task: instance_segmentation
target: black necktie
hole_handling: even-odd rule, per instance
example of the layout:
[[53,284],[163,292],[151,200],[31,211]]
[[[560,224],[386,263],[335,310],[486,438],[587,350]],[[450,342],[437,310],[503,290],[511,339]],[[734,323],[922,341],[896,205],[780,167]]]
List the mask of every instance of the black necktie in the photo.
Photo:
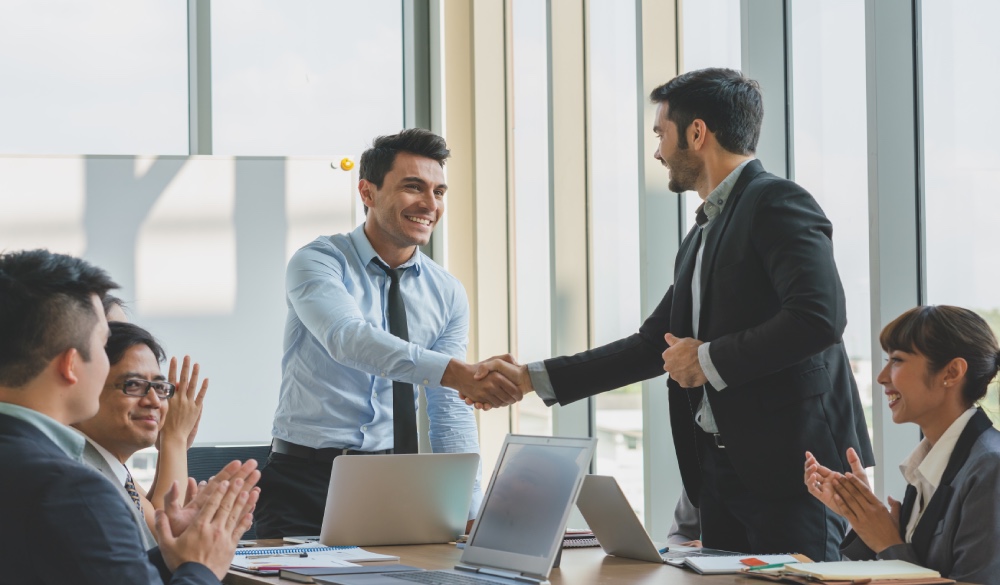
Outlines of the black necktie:
[[[393,381],[393,411],[394,453],[418,453],[418,446],[413,384]],[[390,279],[390,285],[388,293],[388,306],[389,332],[403,340],[408,342],[408,332],[405,306],[400,287],[400,280],[402,273],[405,269],[392,269],[376,258],[375,263],[383,270]]]

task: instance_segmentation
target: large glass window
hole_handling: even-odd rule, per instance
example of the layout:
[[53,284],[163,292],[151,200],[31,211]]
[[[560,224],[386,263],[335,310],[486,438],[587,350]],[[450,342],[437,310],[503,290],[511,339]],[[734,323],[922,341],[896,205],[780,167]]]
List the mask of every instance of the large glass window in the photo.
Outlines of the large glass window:
[[[589,157],[591,190],[590,207],[594,345],[601,345],[636,332],[641,321],[639,257],[638,167],[637,102],[635,94],[621,89],[637,87],[635,5],[614,0],[596,0],[589,3],[590,115],[588,121],[591,149]],[[599,439],[596,457],[596,472],[615,476],[639,517],[643,519],[642,386],[638,384],[596,395],[596,435]]]
[[[681,72],[685,72],[710,67],[722,67],[741,70],[741,44],[742,40],[740,16],[740,0],[700,0],[696,2],[684,2],[681,21],[682,39]],[[694,224],[695,211],[702,201],[696,192],[688,191],[682,195],[684,203],[682,216],[683,228],[686,234]]]
[[865,409],[870,429],[872,421],[872,372],[871,349],[867,161],[867,128],[865,44],[846,39],[863,39],[865,34],[864,0],[797,0],[792,6],[793,104],[794,179],[817,199],[834,226],[835,257],[847,300],[848,323],[844,340]]
[[403,125],[402,13],[400,0],[286,0],[278,3],[259,0],[213,0],[212,5],[213,147],[215,154],[248,155],[307,155],[312,154],[359,155],[376,135],[396,133]]
[[186,2],[130,2],[125,0],[82,2],[71,0],[0,2],[0,79],[4,80],[0,97],[0,153],[33,154],[187,154],[188,145]]
[[[543,56],[547,50],[547,16],[545,3],[532,0],[515,0],[512,4],[513,99],[514,221],[514,265],[516,326],[514,336],[516,356],[524,363],[546,359],[552,354],[551,273],[548,105],[547,64]],[[515,407],[514,432],[547,435],[552,434],[552,413],[533,392]]]
[[[974,310],[985,318],[996,332],[1000,332],[1000,277],[996,257],[996,226],[1000,213],[1000,199],[997,195],[1000,182],[1000,146],[996,138],[1000,130],[1000,113],[994,100],[1000,92],[1000,78],[994,74],[1000,41],[992,26],[1000,17],[1000,4],[991,0],[969,0],[959,3],[943,0],[925,0],[920,4],[922,27],[924,184],[924,240],[926,244],[926,303],[955,305]],[[994,383],[983,405],[996,423],[1000,418],[997,387]]]

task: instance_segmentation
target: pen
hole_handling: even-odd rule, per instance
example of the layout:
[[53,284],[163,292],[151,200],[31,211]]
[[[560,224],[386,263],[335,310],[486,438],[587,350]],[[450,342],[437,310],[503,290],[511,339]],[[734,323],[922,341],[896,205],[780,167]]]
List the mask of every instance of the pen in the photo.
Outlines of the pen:
[[787,563],[775,563],[750,567],[749,567],[748,571],[754,571],[768,569],[779,568],[784,567]]

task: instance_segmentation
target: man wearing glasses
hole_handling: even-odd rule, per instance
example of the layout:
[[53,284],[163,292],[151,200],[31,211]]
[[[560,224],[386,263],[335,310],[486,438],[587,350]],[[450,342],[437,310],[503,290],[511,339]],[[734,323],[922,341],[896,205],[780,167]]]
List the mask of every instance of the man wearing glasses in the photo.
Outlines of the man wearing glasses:
[[[154,525],[155,509],[163,507],[163,497],[175,479],[182,488],[187,484],[186,451],[193,439],[208,381],[204,381],[198,394],[198,364],[191,371],[189,358],[185,358],[178,380],[176,359],[171,360],[170,381],[161,373],[160,365],[165,359],[165,352],[153,336],[141,327],[130,323],[110,322],[110,338],[105,348],[111,367],[100,397],[100,408],[96,417],[74,425],[87,439],[83,454],[83,461],[95,468],[116,485],[129,507],[142,535],[142,545],[147,549],[157,546],[152,531]],[[156,477],[148,493],[136,483],[125,463],[136,451],[158,444],[159,454]]]

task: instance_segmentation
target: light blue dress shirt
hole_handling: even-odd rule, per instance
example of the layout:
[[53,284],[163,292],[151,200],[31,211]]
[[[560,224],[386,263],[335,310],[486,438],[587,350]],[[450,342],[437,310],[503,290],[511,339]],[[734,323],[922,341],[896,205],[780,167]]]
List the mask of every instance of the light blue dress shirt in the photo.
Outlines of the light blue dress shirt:
[[[469,305],[462,283],[419,251],[398,268],[405,268],[399,283],[407,309],[408,343],[388,332],[387,304],[390,279],[373,260],[379,258],[364,232],[364,223],[351,233],[320,237],[294,253],[286,271],[286,300],[289,310],[285,325],[281,389],[272,432],[274,437],[313,448],[329,447],[373,451],[393,448],[393,379],[425,387],[430,441],[433,452],[479,452],[478,432],[473,409],[461,400],[456,391],[441,386],[441,379],[451,358],[465,360],[468,335]],[[470,516],[477,512],[483,495],[477,475]]]

